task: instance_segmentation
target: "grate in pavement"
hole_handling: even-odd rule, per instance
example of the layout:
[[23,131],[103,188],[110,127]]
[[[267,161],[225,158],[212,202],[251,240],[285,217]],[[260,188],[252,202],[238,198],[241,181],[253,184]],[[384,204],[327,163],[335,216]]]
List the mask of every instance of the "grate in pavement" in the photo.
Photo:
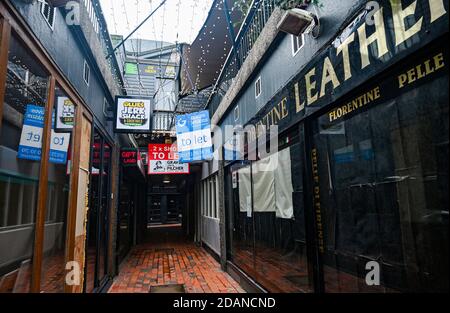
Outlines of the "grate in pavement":
[[174,248],[158,248],[160,249],[155,249],[155,252],[158,253],[162,253],[173,254],[175,252]]
[[182,284],[171,284],[173,285],[168,285],[154,286],[150,287],[149,293],[186,293],[185,288],[186,287]]

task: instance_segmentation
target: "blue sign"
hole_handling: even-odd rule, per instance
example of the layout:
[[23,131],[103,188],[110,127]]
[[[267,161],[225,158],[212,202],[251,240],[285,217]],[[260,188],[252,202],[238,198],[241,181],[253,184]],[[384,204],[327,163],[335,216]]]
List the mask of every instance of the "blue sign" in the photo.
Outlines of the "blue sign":
[[213,157],[213,151],[211,133],[211,127],[209,113],[208,111],[201,111],[190,114],[177,116],[176,121],[176,127],[179,161],[183,163],[189,163],[199,161],[211,160]]
[[[18,152],[18,158],[21,159],[36,161],[40,161],[42,152],[42,141],[45,116],[45,109],[46,108],[34,105],[27,105]],[[70,134],[56,134],[52,128],[51,135],[51,141],[49,161],[56,164],[67,164],[67,156],[70,138]]]

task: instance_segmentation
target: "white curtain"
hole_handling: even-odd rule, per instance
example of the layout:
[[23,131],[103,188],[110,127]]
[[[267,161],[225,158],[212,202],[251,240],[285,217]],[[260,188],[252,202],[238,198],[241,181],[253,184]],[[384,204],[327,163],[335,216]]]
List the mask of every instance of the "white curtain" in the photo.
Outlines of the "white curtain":
[[[254,193],[253,204],[255,212],[275,212],[277,218],[290,219],[294,217],[293,202],[293,191],[291,166],[290,147],[277,154],[254,163],[252,166],[253,178],[253,191]],[[250,217],[249,210],[251,213],[251,186],[250,167],[238,170],[239,188],[240,212],[247,212]]]
[[288,149],[283,150],[277,154],[278,158],[278,166],[276,166],[275,177],[275,192],[276,212],[277,218],[290,219],[294,217],[293,206],[293,191],[292,178],[291,165],[290,148],[286,148]]
[[251,211],[251,184],[250,171],[250,167],[246,167],[239,170],[238,171],[239,191],[240,211],[243,212],[247,212]]
[[267,158],[254,163],[252,168],[253,174],[254,202],[254,212],[276,212],[275,201],[275,179],[274,170],[277,167],[273,167],[271,163],[271,157]]

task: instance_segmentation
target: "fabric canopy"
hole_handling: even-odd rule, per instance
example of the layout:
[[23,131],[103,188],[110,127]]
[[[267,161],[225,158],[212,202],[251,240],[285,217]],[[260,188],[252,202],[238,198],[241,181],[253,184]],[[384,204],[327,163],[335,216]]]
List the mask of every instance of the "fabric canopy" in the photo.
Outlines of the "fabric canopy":
[[[182,45],[182,57],[180,77],[180,96],[182,97],[204,89],[214,84],[219,75],[223,65],[226,60],[232,46],[231,34],[224,7],[223,0],[215,0],[210,11],[206,21],[192,45]],[[235,1],[231,0],[226,0],[230,15],[232,25],[237,25],[242,18],[242,13],[237,10],[231,10]],[[237,29],[233,26],[233,33],[237,34]]]

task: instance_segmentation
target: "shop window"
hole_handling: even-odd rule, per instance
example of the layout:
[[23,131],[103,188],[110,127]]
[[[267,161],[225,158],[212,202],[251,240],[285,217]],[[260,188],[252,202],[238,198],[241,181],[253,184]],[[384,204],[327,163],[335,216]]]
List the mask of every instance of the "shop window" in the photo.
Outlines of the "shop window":
[[84,81],[89,87],[90,75],[90,68],[87,62],[85,60],[84,63],[84,68],[83,75]]
[[259,77],[256,82],[255,85],[255,98],[258,99],[262,92],[262,86],[261,77]]
[[108,111],[109,109],[109,104],[106,98],[104,98],[103,101],[103,105],[102,110],[103,108],[103,113],[104,117],[109,117]]
[[53,29],[54,25],[56,9],[48,2],[50,1],[42,0],[41,5],[41,13],[45,19],[48,25]]
[[[94,141],[92,147],[91,180],[90,187],[90,207],[88,216],[87,233],[87,241],[86,260],[87,264],[86,273],[86,292],[91,293],[104,282],[107,274],[108,255],[109,213],[109,205],[111,197],[110,182],[111,184],[111,156],[112,148],[98,130],[94,128]],[[153,208],[160,208],[163,201],[163,197],[158,198],[152,197]],[[161,216],[160,211],[155,216]]]
[[12,292],[30,292],[31,270],[34,251],[35,225],[39,184],[42,143],[44,139],[43,128],[43,119],[51,113],[45,111],[48,91],[48,74],[17,35],[13,32],[10,41],[7,70],[5,95],[3,101],[3,116],[0,132],[0,281],[2,276],[17,271],[16,279]]
[[53,149],[49,159],[48,176],[48,189],[45,226],[44,241],[45,242],[42,266],[41,291],[47,293],[64,293],[66,271],[65,266],[67,219],[69,203],[70,178],[72,171],[70,160],[72,159],[72,147],[71,143],[72,135],[72,131],[75,124],[76,106],[58,84],[55,88],[54,130],[52,136]]
[[297,55],[297,54],[303,47],[305,38],[303,33],[302,35],[298,36],[291,35],[292,43],[292,52],[293,56]]
[[[413,89],[393,96],[365,111],[355,112],[340,120],[331,122],[328,114],[316,120],[313,140],[317,150],[320,185],[320,202],[324,233],[324,279],[326,292],[435,292],[448,291],[448,246],[448,153],[449,149],[448,74]],[[366,264],[371,261],[379,262],[381,274],[381,286],[368,286],[365,281]]]
[[305,225],[303,202],[303,189],[301,147],[297,134],[288,138],[281,138],[280,143],[289,143],[280,147],[280,152],[255,162],[248,161],[243,164],[232,165],[228,170],[229,181],[236,175],[237,180],[228,185],[227,196],[227,210],[231,215],[229,219],[229,227],[231,243],[230,253],[232,262],[239,267],[266,289],[272,292],[312,292],[312,282],[308,274],[309,266],[306,250]]

